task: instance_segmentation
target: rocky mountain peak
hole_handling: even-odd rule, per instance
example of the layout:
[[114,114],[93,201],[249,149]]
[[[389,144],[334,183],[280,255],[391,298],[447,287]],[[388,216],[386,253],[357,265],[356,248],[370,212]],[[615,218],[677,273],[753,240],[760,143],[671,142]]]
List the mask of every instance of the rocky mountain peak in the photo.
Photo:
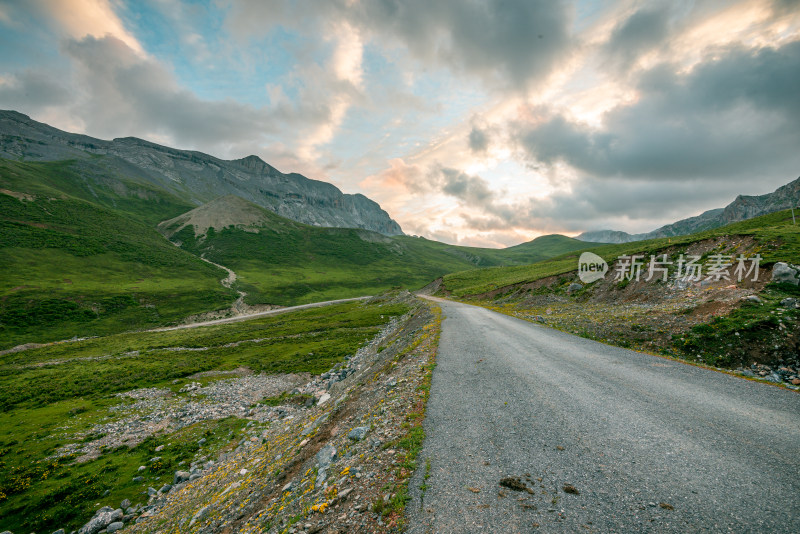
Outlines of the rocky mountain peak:
[[18,112],[0,110],[0,158],[31,161],[73,160],[87,179],[132,181],[163,189],[175,196],[194,205],[200,205],[228,195],[234,195],[291,220],[317,226],[360,228],[388,235],[403,235],[402,229],[378,204],[362,195],[345,194],[331,183],[310,179],[297,173],[283,174],[254,154],[238,160],[226,161],[201,152],[176,149],[133,137],[124,137],[108,141],[66,132],[34,120]]

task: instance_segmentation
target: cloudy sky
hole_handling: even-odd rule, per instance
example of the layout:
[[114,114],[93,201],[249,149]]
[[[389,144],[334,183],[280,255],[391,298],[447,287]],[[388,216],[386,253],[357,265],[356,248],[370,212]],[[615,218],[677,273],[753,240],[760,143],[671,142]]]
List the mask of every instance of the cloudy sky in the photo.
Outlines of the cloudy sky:
[[409,233],[461,244],[495,246],[514,244],[548,233],[567,233],[608,228],[639,232],[731,202],[737,194],[763,194],[800,176],[800,0],[653,1],[407,0],[0,0],[0,109],[14,109],[62,129],[104,138],[131,136],[233,159],[255,153],[281,170],[331,182],[347,193],[361,192],[379,202]]

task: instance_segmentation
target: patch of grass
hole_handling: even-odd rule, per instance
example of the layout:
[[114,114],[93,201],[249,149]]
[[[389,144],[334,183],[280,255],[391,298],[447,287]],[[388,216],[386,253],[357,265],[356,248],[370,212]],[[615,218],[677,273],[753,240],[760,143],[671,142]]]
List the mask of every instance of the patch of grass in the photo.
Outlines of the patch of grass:
[[309,394],[291,394],[287,392],[283,392],[280,394],[275,396],[263,398],[259,403],[260,404],[268,406],[277,406],[290,404],[303,405],[309,400],[313,398],[313,396]]
[[424,504],[424,499],[426,492],[428,488],[427,482],[431,475],[431,461],[429,457],[425,461],[425,471],[423,475],[423,480],[419,487],[420,491],[420,508],[422,508]]
[[780,300],[798,295],[797,287],[773,284],[760,294],[762,303],[747,301],[727,315],[713,318],[710,322],[695,326],[683,336],[676,337],[673,341],[676,349],[686,356],[700,359],[707,364],[720,367],[734,367],[738,365],[748,365],[753,362],[777,361],[797,351],[797,345],[792,346],[788,335],[796,326],[800,318],[800,310],[781,308]]

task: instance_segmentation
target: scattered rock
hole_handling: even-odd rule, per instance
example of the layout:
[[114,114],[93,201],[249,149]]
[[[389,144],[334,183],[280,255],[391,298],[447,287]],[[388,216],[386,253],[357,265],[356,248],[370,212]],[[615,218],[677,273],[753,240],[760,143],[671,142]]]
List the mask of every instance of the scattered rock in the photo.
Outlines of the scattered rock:
[[124,510],[126,510],[131,506],[131,502],[129,499],[125,499],[121,501],[120,508]]
[[570,294],[580,290],[583,288],[583,285],[579,283],[575,282],[573,282],[567,287],[566,291]]
[[578,489],[574,486],[570,484],[564,484],[563,488],[562,488],[564,492],[569,494],[580,495],[580,493]]
[[191,476],[191,473],[187,471],[177,471],[174,473],[173,484],[174,486],[182,482],[188,481]]
[[363,440],[370,428],[366,426],[364,426],[354,428],[348,433],[347,437],[352,440],[359,441]]
[[106,532],[110,534],[111,533],[115,532],[124,528],[124,523],[120,521],[119,521],[109,524],[106,528]]
[[337,457],[337,452],[335,448],[332,444],[328,444],[318,452],[316,456],[317,463],[320,468],[326,468],[332,463],[336,461]]
[[190,527],[203,520],[208,516],[212,509],[211,505],[207,505],[199,509],[194,515],[191,520],[189,524]]
[[673,506],[670,504],[663,502],[662,502],[658,505],[662,508],[666,510],[674,510],[674,506]]
[[467,489],[474,493],[479,493],[480,491],[480,489],[476,487],[467,487]]
[[78,530],[78,534],[95,534],[101,530],[105,529],[109,525],[122,519],[123,515],[124,515],[121,509],[113,510],[109,507],[103,507],[96,513],[94,517]]

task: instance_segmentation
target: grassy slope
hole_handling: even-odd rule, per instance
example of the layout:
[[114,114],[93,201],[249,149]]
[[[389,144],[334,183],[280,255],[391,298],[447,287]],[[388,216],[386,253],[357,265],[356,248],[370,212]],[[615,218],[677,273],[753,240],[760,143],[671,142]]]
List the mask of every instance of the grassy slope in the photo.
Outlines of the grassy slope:
[[[158,218],[159,205],[169,214],[186,207],[168,197],[158,197],[154,191],[128,197],[94,186],[98,203],[84,200],[93,193],[80,186],[82,179],[65,163],[22,163],[0,160],[0,188],[32,196],[34,201],[0,193],[0,270],[4,273],[0,285],[0,349],[26,342],[40,342],[76,336],[98,335],[122,330],[173,322],[193,313],[226,307],[235,297],[233,292],[220,286],[219,281],[226,273],[178,249],[165,240],[147,221]],[[98,204],[123,204],[127,213]]]
[[[669,238],[664,238],[623,244],[595,246],[589,250],[601,256],[609,263],[621,255],[639,253],[647,255],[657,253],[664,248],[691,244],[697,241],[727,235],[746,235],[751,236],[764,245],[760,253],[763,258],[762,265],[768,265],[777,261],[800,263],[800,226],[792,225],[791,211],[782,211],[691,235]],[[577,270],[579,253],[568,253],[531,265],[480,269],[448,274],[444,278],[444,288],[455,296],[460,297],[478,294],[508,286],[530,282],[547,277]]]
[[[135,503],[143,501],[142,490],[170,481],[179,461],[193,458],[199,437],[207,437],[206,453],[229,442],[228,431],[242,429],[245,422],[230,419],[196,424],[166,438],[153,438],[132,449],[125,447],[105,452],[99,459],[71,466],[69,459],[47,460],[47,456],[73,439],[75,432],[86,432],[107,413],[108,407],[126,402],[113,394],[139,387],[167,387],[177,392],[184,382],[173,384],[173,379],[183,379],[198,371],[231,370],[245,365],[257,372],[324,372],[357,350],[366,340],[371,339],[390,318],[407,312],[405,305],[355,302],[307,310],[246,322],[184,330],[141,334],[124,334],[45,347],[0,357],[0,530],[49,532],[59,528],[76,529],[92,515],[104,491],[111,491],[101,502],[119,502],[126,497]],[[167,347],[209,347],[204,351],[167,352]],[[156,454],[155,447],[167,441],[173,445]],[[131,481],[136,474],[145,476],[143,484]],[[163,460],[152,466],[149,459],[158,454]],[[144,473],[136,472],[139,465],[151,466]],[[251,340],[230,348],[228,343]]]
[[252,304],[263,303],[286,305],[371,294],[395,287],[415,289],[446,273],[468,269],[481,265],[508,265],[538,261],[562,252],[586,247],[585,243],[562,236],[545,236],[531,242],[507,249],[489,249],[453,246],[429,240],[404,236],[390,238],[362,230],[312,227],[284,219],[263,209],[266,222],[260,226],[259,231],[230,227],[215,231],[211,229],[206,236],[198,239],[193,228],[189,225],[170,237],[186,250],[233,269],[239,277],[240,288],[248,293],[247,301]]

